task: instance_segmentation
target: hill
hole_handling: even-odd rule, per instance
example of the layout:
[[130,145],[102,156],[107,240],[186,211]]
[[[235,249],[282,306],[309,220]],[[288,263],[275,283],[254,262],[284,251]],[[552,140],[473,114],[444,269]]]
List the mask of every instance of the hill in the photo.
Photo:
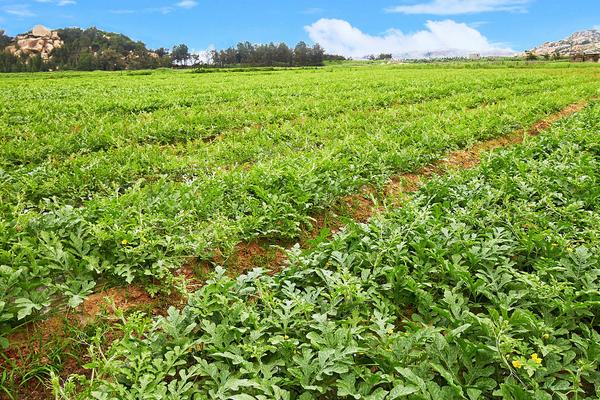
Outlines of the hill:
[[562,40],[551,42],[546,42],[530,51],[532,53],[539,56],[549,55],[565,57],[581,54],[594,53],[600,53],[600,30],[596,29],[582,31],[577,32]]
[[30,31],[11,38],[0,33],[0,45],[4,53],[0,58],[0,68],[3,72],[30,70],[57,70],[65,69],[92,70],[96,69],[111,70],[149,68],[171,65],[171,60],[162,52],[158,53],[148,49],[143,42],[136,41],[122,34],[103,31],[93,27],[87,29],[71,28],[52,30],[38,24]]

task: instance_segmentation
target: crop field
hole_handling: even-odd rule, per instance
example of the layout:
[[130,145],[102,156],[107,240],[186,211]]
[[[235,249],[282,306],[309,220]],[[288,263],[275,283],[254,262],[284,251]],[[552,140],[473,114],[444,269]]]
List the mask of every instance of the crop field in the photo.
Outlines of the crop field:
[[[58,399],[398,399],[594,399],[600,396],[600,114],[600,67],[542,64],[530,67],[388,66],[339,66],[314,69],[205,73],[161,70],[141,73],[73,73],[0,75],[0,344],[5,352],[0,361],[0,388],[8,398],[21,398],[28,388],[51,386]],[[391,179],[425,168],[455,151],[532,126],[573,103],[590,104],[519,145],[484,156],[481,165],[429,179],[418,191],[393,197],[385,190]],[[94,321],[76,322],[66,317],[58,339],[41,338],[34,352],[15,352],[13,343],[23,330],[59,315],[78,316],[87,299],[109,288],[133,286],[160,300],[164,307],[153,315],[141,306],[106,314],[99,310]],[[353,213],[335,215],[345,227],[334,235],[320,224],[319,217],[356,195],[364,195],[377,213],[368,223],[352,223]],[[250,245],[265,248],[264,255],[243,263],[239,252]],[[168,308],[178,297],[188,305]],[[188,291],[185,280],[202,281]],[[180,271],[192,265],[193,277]]]

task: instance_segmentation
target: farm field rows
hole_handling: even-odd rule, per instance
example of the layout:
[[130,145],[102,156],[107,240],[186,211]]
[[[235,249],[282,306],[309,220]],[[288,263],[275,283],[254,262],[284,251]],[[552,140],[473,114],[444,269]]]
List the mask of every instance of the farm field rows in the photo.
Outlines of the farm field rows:
[[65,399],[74,396],[75,381],[84,385],[83,398],[114,399],[155,398],[281,399],[483,399],[596,399],[600,394],[600,338],[598,317],[600,304],[600,103],[596,102],[580,113],[558,123],[554,128],[520,146],[488,156],[479,167],[432,180],[401,208],[391,209],[366,224],[352,224],[334,238],[309,251],[292,250],[290,266],[272,277],[262,268],[232,280],[220,267],[204,287],[193,294],[183,311],[172,308],[154,323],[141,314],[133,314],[122,324],[123,336],[104,351],[92,350],[93,379],[78,380],[74,375],[60,390]]
[[[392,176],[417,169],[443,157],[447,152],[527,127],[570,104],[599,96],[598,66],[572,68],[480,68],[373,66],[230,73],[196,74],[185,71],[154,71],[146,73],[65,73],[45,75],[0,75],[0,345],[7,346],[10,333],[29,321],[49,316],[66,308],[77,309],[88,295],[107,287],[136,282],[152,293],[171,290],[176,281],[173,272],[192,258],[216,268],[232,256],[237,245],[259,239],[275,244],[293,242],[315,223],[313,216],[367,185],[381,189]],[[291,261],[292,268],[274,277],[254,273],[236,282],[221,275],[189,301],[202,302],[204,317],[190,317],[197,326],[181,337],[181,343],[198,345],[201,325],[210,320],[222,336],[231,320],[212,321],[211,301],[237,301],[233,307],[245,308],[256,321],[271,320],[245,301],[263,287],[274,296],[293,296],[279,291],[299,271],[309,267],[305,260],[331,257],[321,248]],[[231,393],[215,392],[200,379],[194,385],[204,396],[221,397],[245,393],[272,398],[331,396],[341,379],[350,383],[350,371],[336,365],[322,382],[308,389],[296,374],[282,376],[281,392],[271,392],[239,374],[239,363],[233,363]],[[597,103],[569,122],[578,133],[570,145],[583,147],[592,170],[598,134]],[[117,399],[148,377],[132,377],[129,365],[95,365],[106,381],[92,382],[90,391],[111,387]],[[392,315],[400,304],[417,306],[406,298],[399,303],[378,292],[376,272],[371,271],[363,279],[374,276],[363,306],[358,307],[356,318],[374,318],[363,313],[375,303],[372,293]],[[141,351],[148,346],[168,358],[186,359],[178,338],[162,338],[160,351],[153,339],[162,328],[158,326],[146,343],[134,341]],[[319,301],[320,292],[312,277],[299,290]],[[323,248],[348,241],[348,231],[368,238],[362,227],[353,227]],[[590,228],[580,247],[597,245],[597,232]],[[404,229],[405,220],[385,215],[386,226]],[[158,373],[153,391],[172,379],[170,368],[166,376]],[[555,142],[570,138],[567,125],[554,133]],[[208,369],[226,379],[222,359]],[[109,384],[110,369],[126,368],[115,375],[123,386]],[[451,193],[455,181],[436,185],[440,193]],[[109,350],[118,358],[125,357],[122,341]],[[406,269],[396,271],[420,283],[405,259]],[[279,356],[271,354],[272,367],[283,371]],[[237,346],[222,342],[221,351],[241,351]],[[396,385],[390,380],[372,388],[386,390]],[[319,353],[313,342],[304,356]],[[518,157],[541,154],[529,148]],[[145,316],[127,324],[147,324]],[[305,330],[315,322],[298,320]],[[340,282],[354,282],[349,271]],[[244,327],[237,340],[246,341]],[[495,370],[495,380],[507,371]],[[193,390],[183,382],[178,390]],[[433,326],[441,321],[427,315]],[[426,207],[417,200],[414,210]],[[414,257],[430,252],[425,247]],[[593,206],[588,217],[597,218]],[[346,320],[340,326],[350,329]]]

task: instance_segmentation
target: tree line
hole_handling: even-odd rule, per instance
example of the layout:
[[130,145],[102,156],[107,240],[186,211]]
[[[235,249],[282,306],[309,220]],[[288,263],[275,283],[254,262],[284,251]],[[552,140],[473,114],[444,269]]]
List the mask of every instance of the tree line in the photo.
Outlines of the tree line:
[[166,67],[208,66],[217,68],[224,67],[261,67],[266,66],[281,67],[304,66],[321,66],[324,60],[340,58],[336,56],[326,55],[323,48],[317,44],[310,46],[301,41],[293,48],[284,43],[254,44],[247,41],[225,49],[207,51],[202,54],[192,53],[187,45],[181,44],[169,49],[161,48],[154,50],[147,49],[144,43],[133,40],[122,34],[105,32],[93,27],[84,30],[77,28],[61,29],[57,31],[64,43],[62,47],[54,49],[49,60],[44,60],[38,55],[24,55],[16,56],[4,48],[14,42],[14,38],[8,36],[0,29],[0,72],[31,72],[55,70],[103,70],[148,69]]
[[311,46],[302,41],[292,48],[285,43],[253,44],[246,41],[222,50],[212,50],[204,53],[204,57],[190,52],[187,45],[181,44],[174,47],[170,55],[175,65],[182,66],[204,66],[221,68],[226,67],[263,67],[278,66],[282,67],[303,66],[320,66],[327,57],[322,47],[318,44]]
[[243,66],[253,66],[257,67],[272,66],[318,66],[323,65],[325,50],[318,44],[309,47],[305,42],[301,41],[293,48],[289,47],[284,43],[254,44],[247,42],[238,43],[235,47],[231,47],[220,51],[215,50],[211,52],[211,65],[218,67]]

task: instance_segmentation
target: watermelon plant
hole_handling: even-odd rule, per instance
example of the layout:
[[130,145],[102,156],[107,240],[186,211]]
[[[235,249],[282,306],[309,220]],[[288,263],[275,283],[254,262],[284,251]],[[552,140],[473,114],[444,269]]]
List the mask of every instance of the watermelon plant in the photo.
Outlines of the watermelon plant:
[[219,267],[205,286],[193,294],[184,310],[172,309],[152,322],[138,312],[123,320],[121,337],[107,348],[100,340],[89,342],[91,378],[73,374],[64,384],[55,376],[54,385],[57,398],[134,399],[323,399],[336,398],[359,399],[596,399],[600,394],[600,326],[597,318],[600,305],[600,103],[596,102],[582,112],[559,123],[554,128],[520,146],[489,155],[478,168],[433,179],[402,207],[390,209],[367,224],[353,224],[316,248],[303,251],[296,247],[290,251],[290,266],[274,276],[259,268],[233,279]]
[[155,71],[150,75],[134,76],[124,73],[60,73],[49,75],[12,74],[0,76],[0,334],[0,346],[7,346],[6,334],[31,319],[67,307],[78,307],[86,296],[101,287],[133,282],[162,284],[152,290],[169,290],[173,270],[180,267],[188,258],[211,259],[216,250],[227,256],[238,243],[260,238],[272,241],[295,239],[312,221],[310,216],[369,183],[380,187],[394,174],[413,170],[442,157],[449,151],[529,125],[566,105],[598,94],[597,67],[575,68],[495,68],[463,69],[448,66],[435,69],[394,66],[372,66],[225,74],[193,74],[182,71]]

